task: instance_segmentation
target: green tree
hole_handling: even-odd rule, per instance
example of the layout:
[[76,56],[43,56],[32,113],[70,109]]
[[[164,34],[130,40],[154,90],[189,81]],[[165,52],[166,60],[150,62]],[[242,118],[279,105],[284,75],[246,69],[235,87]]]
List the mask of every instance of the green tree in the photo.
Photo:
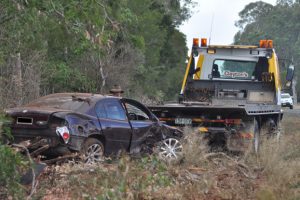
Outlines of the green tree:
[[55,92],[64,92],[73,91],[106,93],[112,85],[119,84],[126,88],[126,94],[133,97],[148,96],[171,98],[179,91],[178,84],[175,80],[182,75],[186,52],[184,35],[177,30],[178,26],[189,17],[190,8],[194,3],[190,0],[169,0],[165,1],[153,0],[87,0],[83,1],[71,0],[52,0],[48,1],[34,0],[27,1],[21,0],[5,0],[0,3],[0,43],[1,47],[0,54],[0,98],[3,106],[20,104],[31,100],[37,96]]

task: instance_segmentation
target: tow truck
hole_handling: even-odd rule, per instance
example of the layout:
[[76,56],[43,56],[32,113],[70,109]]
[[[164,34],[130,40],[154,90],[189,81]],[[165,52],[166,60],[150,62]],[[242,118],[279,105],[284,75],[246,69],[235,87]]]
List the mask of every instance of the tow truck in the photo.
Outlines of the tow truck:
[[[280,124],[283,114],[281,107],[281,90],[283,86],[281,84],[278,58],[274,49],[272,40],[260,40],[258,46],[233,45],[207,45],[207,38],[194,38],[190,56],[188,61],[182,83],[182,87],[179,95],[178,102],[160,105],[148,106],[153,113],[157,115],[159,119],[172,126],[189,126],[196,127],[200,133],[204,133],[210,144],[215,144],[222,145],[228,149],[234,151],[249,148],[249,143],[258,152],[262,136],[280,135]],[[286,85],[290,86],[293,78],[294,68],[292,65],[287,68]]]

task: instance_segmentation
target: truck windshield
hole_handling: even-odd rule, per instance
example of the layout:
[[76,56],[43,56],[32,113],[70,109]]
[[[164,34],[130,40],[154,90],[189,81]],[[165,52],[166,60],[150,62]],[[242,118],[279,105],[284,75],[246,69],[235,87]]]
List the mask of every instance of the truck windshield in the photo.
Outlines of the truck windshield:
[[281,98],[290,98],[290,95],[285,93],[283,93],[282,95],[281,93]]
[[228,60],[218,59],[214,61],[212,72],[212,75],[214,78],[231,79],[247,80],[251,80],[252,77],[254,73],[256,64],[258,62],[252,61],[246,61],[232,60]]

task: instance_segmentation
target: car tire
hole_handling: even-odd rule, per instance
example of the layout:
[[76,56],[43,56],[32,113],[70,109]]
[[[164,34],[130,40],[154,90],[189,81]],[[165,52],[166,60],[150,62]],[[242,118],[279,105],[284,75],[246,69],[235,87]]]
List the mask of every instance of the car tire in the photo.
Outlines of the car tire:
[[290,105],[290,109],[293,109],[293,105]]
[[158,155],[159,158],[165,161],[170,162],[178,160],[183,156],[183,147],[179,139],[174,137],[170,137],[168,138],[163,140],[159,142],[156,146],[156,151]]
[[91,164],[103,161],[104,159],[104,146],[101,141],[95,138],[88,138],[84,143],[82,150],[83,161],[86,163]]

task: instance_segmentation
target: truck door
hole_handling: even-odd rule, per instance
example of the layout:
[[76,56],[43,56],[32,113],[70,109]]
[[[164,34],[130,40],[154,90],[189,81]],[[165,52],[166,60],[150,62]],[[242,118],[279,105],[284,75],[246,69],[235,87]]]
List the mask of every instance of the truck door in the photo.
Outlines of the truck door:
[[120,150],[127,150],[128,152],[132,133],[132,130],[127,118],[124,108],[121,104],[119,100],[120,99],[113,98],[109,99],[103,99],[98,102],[97,103],[95,108],[98,119],[105,137],[105,153],[107,154],[116,153]]

